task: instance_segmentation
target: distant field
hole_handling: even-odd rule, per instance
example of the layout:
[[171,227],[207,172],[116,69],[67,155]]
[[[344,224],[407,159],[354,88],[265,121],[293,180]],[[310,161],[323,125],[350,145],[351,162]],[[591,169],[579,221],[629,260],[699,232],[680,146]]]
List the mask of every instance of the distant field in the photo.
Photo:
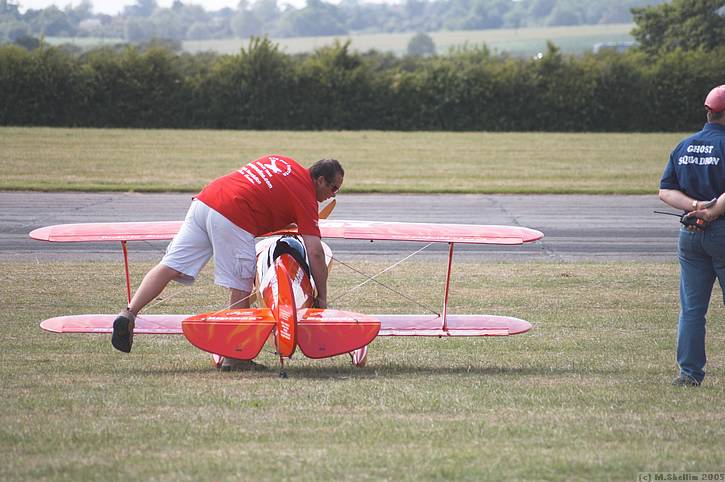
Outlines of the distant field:
[[[516,56],[531,56],[546,50],[546,41],[551,40],[566,53],[577,53],[590,52],[594,44],[602,42],[624,42],[633,40],[630,34],[634,24],[610,24],[600,25],[561,27],[481,30],[477,31],[451,31],[429,32],[435,43],[439,54],[446,54],[450,48],[466,45],[480,45],[484,43],[497,52],[507,52]],[[409,40],[415,33],[375,34],[354,34],[347,36],[272,38],[288,54],[310,52],[319,47],[332,44],[336,38],[342,40],[351,39],[353,49],[364,52],[373,49],[381,51],[391,51],[399,55],[405,53]],[[247,44],[248,39],[233,38],[218,40],[184,41],[183,49],[190,52],[213,51],[221,53],[237,53],[241,47]],[[89,47],[95,44],[111,44],[124,41],[116,38],[56,38],[47,38],[51,44],[75,43],[83,47]]]
[[[629,33],[635,25],[631,24],[612,24],[608,25],[561,27],[512,29],[497,29],[474,31],[452,31],[428,32],[436,45],[438,54],[446,54],[450,48],[462,46],[466,44],[470,46],[485,44],[490,48],[498,52],[507,52],[516,56],[531,56],[546,50],[546,40],[551,40],[565,53],[577,53],[590,52],[594,44],[601,42],[621,42],[634,40]],[[279,44],[283,51],[292,54],[312,51],[316,48],[332,44],[336,39],[345,40],[349,38],[352,42],[353,49],[364,52],[373,49],[381,51],[391,51],[399,55],[406,53],[407,45],[414,33],[393,33],[389,34],[358,34],[346,36],[275,38],[274,42]],[[243,39],[227,39],[225,40],[191,41],[182,42],[184,49],[191,52],[205,51],[209,50],[224,53],[235,53],[248,42]]]
[[123,38],[109,37],[45,37],[44,40],[52,45],[73,44],[83,48],[91,48],[106,45],[113,45],[126,42]]
[[[122,270],[118,263],[5,262],[2,268],[0,360],[0,480],[638,480],[638,472],[722,472],[725,449],[725,368],[723,308],[713,302],[708,338],[708,375],[702,388],[684,389],[668,385],[676,371],[674,361],[678,279],[676,263],[563,264],[559,263],[469,263],[455,273],[450,307],[456,312],[489,312],[521,317],[535,324],[531,333],[505,338],[453,339],[387,338],[373,341],[367,368],[352,368],[347,356],[315,361],[296,358],[288,367],[289,379],[279,379],[271,345],[259,357],[270,370],[250,373],[219,373],[210,366],[208,355],[193,348],[180,336],[136,336],[133,352],[126,356],[111,349],[108,335],[59,335],[42,332],[37,323],[47,317],[73,313],[115,312],[123,305]],[[437,305],[445,273],[443,263],[405,263],[382,280],[426,303]],[[153,310],[182,313],[217,309],[226,297],[223,290],[212,286],[208,267],[193,288],[170,287],[166,302]],[[371,313],[420,311],[372,285],[337,306]],[[338,266],[331,277],[331,297],[350,287],[361,279]],[[356,266],[372,274],[383,268],[379,262]],[[135,284],[149,264],[134,264]]]
[[287,154],[307,166],[319,158],[332,157],[339,159],[346,169],[345,192],[549,193],[595,193],[646,194],[656,192],[660,176],[671,149],[682,134],[475,133],[350,131],[334,132],[164,130],[18,128],[0,128],[0,190],[163,191],[196,191],[210,180],[264,154]]

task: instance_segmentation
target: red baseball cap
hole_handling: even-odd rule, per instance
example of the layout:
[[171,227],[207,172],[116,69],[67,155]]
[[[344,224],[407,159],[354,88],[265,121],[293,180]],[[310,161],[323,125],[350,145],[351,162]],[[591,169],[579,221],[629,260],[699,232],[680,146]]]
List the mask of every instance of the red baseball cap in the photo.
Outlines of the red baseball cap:
[[707,96],[704,103],[705,107],[711,111],[717,113],[725,110],[725,85],[721,85],[712,89]]

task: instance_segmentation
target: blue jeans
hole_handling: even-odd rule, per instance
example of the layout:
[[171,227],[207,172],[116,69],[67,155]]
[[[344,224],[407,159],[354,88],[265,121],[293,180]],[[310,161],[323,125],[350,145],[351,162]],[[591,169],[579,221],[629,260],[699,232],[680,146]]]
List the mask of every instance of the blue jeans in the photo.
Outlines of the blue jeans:
[[[678,252],[680,267],[680,312],[678,328],[677,359],[681,374],[688,375],[701,383],[705,375],[706,356],[705,351],[706,315],[716,277],[725,293],[725,218],[721,218],[708,226],[704,232],[691,232],[682,228],[679,233]],[[725,303],[725,294],[722,302]]]

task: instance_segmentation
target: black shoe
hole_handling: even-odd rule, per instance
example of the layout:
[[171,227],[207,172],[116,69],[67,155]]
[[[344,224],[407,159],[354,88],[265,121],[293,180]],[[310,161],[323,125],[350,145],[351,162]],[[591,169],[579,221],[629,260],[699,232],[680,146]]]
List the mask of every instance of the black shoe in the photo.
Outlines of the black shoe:
[[681,374],[671,382],[673,386],[686,387],[697,387],[702,383],[691,377],[685,374]]
[[126,316],[119,316],[114,320],[113,327],[113,332],[111,342],[114,348],[122,352],[130,353],[132,347],[134,322]]

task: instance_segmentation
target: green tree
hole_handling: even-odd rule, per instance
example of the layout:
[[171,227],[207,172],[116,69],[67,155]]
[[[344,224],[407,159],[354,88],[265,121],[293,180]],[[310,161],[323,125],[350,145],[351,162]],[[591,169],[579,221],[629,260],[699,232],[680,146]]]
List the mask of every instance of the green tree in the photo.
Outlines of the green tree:
[[186,38],[192,40],[199,40],[209,38],[210,34],[209,28],[207,24],[202,22],[194,22],[188,29],[186,33]]
[[385,89],[381,86],[376,86],[370,70],[359,53],[351,52],[349,40],[344,42],[336,41],[333,45],[317,49],[314,54],[305,60],[298,70],[300,116],[297,124],[297,128],[320,129],[338,129],[371,128],[377,124],[381,114],[375,106],[385,105]]
[[14,43],[19,46],[24,48],[29,51],[35,50],[41,46],[41,42],[40,39],[31,36],[25,35],[15,39]]
[[137,0],[135,5],[129,6],[124,7],[124,15],[128,16],[139,17],[148,17],[156,10],[157,6],[156,0]]
[[47,36],[74,36],[75,29],[68,19],[65,13],[54,6],[50,6],[40,12],[38,16],[33,19],[33,31],[41,33]]
[[253,3],[251,10],[259,21],[266,25],[268,23],[274,21],[278,18],[280,11],[276,0],[258,0]]
[[291,58],[279,51],[278,47],[266,38],[251,38],[247,48],[242,48],[239,54],[234,56],[225,56],[213,65],[209,72],[198,85],[196,101],[201,113],[199,113],[200,123],[207,127],[241,129],[271,129],[290,128],[290,115],[293,109],[289,99],[294,91]]
[[93,86],[88,95],[88,103],[92,108],[85,114],[84,123],[88,125],[107,127],[184,127],[187,117],[184,112],[189,104],[186,87],[177,56],[167,49],[153,47],[142,53],[137,48],[133,47],[119,53],[108,49],[101,49],[91,52],[84,58],[87,70],[92,73]]
[[83,0],[74,7],[70,4],[65,8],[65,13],[68,18],[70,22],[77,26],[81,22],[92,17],[93,15],[93,6],[91,0]]
[[139,17],[131,17],[126,22],[124,29],[124,37],[129,42],[136,42],[136,43],[150,40],[156,35],[155,28],[155,24],[150,19]]
[[13,42],[20,38],[27,37],[30,33],[30,29],[25,23],[12,19],[9,19],[0,21],[0,40],[7,40]]
[[242,38],[247,38],[262,34],[262,24],[256,16],[253,11],[247,10],[239,10],[234,16],[231,21],[231,26],[236,36]]
[[436,54],[436,47],[434,41],[427,33],[419,32],[412,37],[408,43],[407,48],[407,55],[420,57],[432,55]]
[[698,49],[711,50],[722,46],[725,38],[725,17],[721,13],[724,0],[673,0],[672,2],[654,6],[632,9],[633,17],[637,27],[631,33],[639,43],[642,50],[650,54],[664,53],[679,48],[686,50],[693,50]]
[[185,28],[182,24],[181,18],[176,12],[171,9],[157,9],[150,18],[155,27],[155,36],[159,38],[178,40],[183,40],[185,31]]
[[342,21],[339,8],[335,5],[318,0],[307,0],[307,6],[298,10],[290,10],[285,13],[279,21],[285,35],[292,36],[312,36],[339,35],[347,33],[346,27]]

